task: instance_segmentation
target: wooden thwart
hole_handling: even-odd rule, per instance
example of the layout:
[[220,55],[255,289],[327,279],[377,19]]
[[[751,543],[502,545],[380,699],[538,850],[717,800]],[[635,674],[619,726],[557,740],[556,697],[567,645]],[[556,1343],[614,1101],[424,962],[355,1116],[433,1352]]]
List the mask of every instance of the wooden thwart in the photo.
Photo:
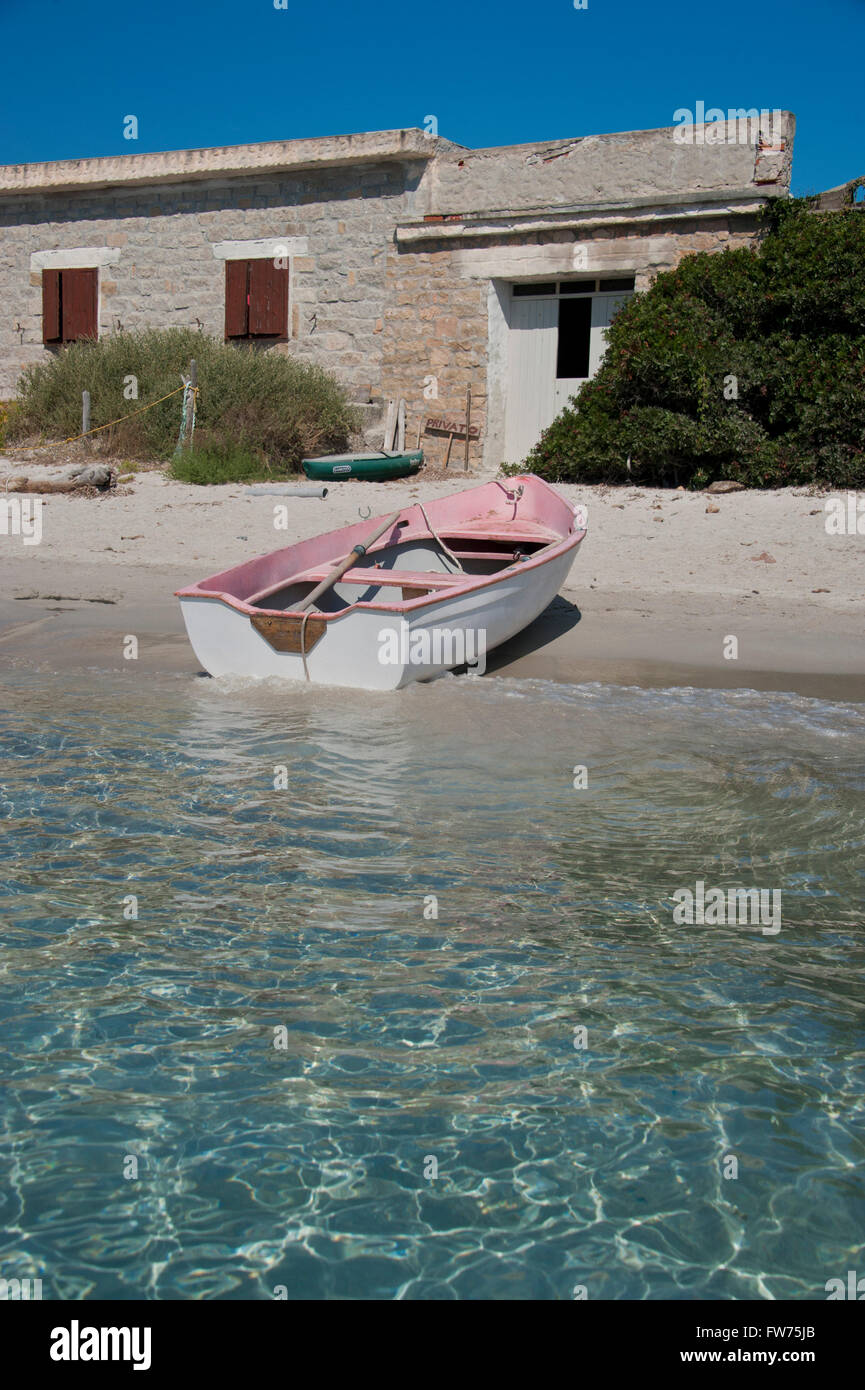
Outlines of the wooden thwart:
[[400,518],[402,512],[398,511],[380,523],[372,533],[360,544],[353,547],[352,551],[337,564],[326,578],[321,581],[302,603],[297,606],[299,612],[310,609],[325,592],[329,590],[354,563],[357,556],[365,554],[374,543],[386,531],[392,528]]

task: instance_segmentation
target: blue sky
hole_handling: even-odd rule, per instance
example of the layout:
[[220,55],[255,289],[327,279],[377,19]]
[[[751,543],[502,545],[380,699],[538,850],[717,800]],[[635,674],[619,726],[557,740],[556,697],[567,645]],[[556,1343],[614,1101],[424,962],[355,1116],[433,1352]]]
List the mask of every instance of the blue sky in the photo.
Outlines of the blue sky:
[[[677,108],[779,107],[794,110],[798,119],[793,192],[817,191],[865,173],[861,112],[865,47],[865,0],[654,0],[588,0],[588,9],[575,10],[573,0],[380,0],[370,3],[288,1],[285,10],[266,0],[0,0],[4,76],[0,98],[0,164],[238,143],[411,126],[435,114],[441,135],[472,147],[671,125]],[[138,141],[122,138],[126,115],[138,116]]]

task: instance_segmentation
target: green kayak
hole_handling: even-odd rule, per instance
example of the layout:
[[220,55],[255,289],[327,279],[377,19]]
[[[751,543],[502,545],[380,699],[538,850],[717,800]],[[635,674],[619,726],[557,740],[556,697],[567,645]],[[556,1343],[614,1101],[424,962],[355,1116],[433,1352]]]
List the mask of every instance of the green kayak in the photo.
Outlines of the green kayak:
[[316,481],[338,481],[352,478],[373,481],[383,481],[408,476],[418,471],[423,461],[423,452],[419,450],[405,453],[387,453],[380,451],[372,451],[365,453],[349,453],[302,460],[302,468],[307,477]]

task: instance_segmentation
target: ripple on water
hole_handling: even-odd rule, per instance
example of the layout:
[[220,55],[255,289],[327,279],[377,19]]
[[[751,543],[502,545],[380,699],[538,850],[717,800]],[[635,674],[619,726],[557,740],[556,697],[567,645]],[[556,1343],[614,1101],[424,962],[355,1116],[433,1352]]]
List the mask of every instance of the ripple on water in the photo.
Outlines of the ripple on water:
[[[0,1008],[4,1040],[0,1202],[4,1274],[41,1276],[48,1297],[263,1298],[284,1284],[291,1298],[571,1298],[576,1284],[610,1298],[812,1298],[855,1262],[862,1226],[864,710],[788,696],[449,679],[386,697],[264,685],[154,682],[144,711],[121,681],[85,691],[27,682],[5,685],[0,806],[6,832]],[[743,926],[676,926],[672,893],[701,879],[708,885],[780,888],[784,925],[777,937]],[[573,788],[577,764],[588,767],[589,787]],[[738,1179],[725,1177],[725,1155],[738,1159]]]

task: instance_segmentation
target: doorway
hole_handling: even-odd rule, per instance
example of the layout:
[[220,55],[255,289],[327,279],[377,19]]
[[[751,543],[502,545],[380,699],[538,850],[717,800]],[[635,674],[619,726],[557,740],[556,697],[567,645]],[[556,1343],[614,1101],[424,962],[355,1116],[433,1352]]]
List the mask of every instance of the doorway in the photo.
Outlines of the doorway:
[[540,436],[585,381],[596,373],[606,350],[607,329],[619,308],[634,292],[634,276],[599,279],[512,284],[508,321],[508,382],[506,406],[505,462],[522,462]]

